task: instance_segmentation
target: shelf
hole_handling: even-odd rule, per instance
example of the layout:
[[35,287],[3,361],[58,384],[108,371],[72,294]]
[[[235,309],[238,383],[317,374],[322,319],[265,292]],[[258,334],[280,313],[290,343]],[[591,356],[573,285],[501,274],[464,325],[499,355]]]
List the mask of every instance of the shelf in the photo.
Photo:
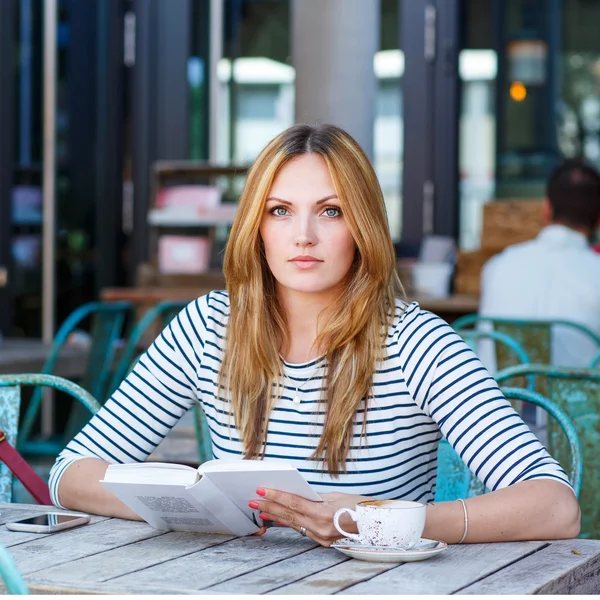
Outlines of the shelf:
[[202,226],[207,227],[221,225],[232,225],[237,209],[236,205],[227,206],[227,204],[207,212],[202,212],[179,208],[173,209],[174,208],[151,209],[148,214],[148,223],[153,226],[170,227],[187,227]]

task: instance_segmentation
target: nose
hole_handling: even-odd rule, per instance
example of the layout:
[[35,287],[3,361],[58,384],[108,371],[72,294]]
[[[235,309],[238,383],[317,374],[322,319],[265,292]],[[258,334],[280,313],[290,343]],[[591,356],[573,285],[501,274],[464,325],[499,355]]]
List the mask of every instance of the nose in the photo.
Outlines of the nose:
[[315,246],[317,239],[313,215],[305,215],[303,216],[299,216],[297,220],[297,227],[295,235],[295,242],[296,246],[300,247]]

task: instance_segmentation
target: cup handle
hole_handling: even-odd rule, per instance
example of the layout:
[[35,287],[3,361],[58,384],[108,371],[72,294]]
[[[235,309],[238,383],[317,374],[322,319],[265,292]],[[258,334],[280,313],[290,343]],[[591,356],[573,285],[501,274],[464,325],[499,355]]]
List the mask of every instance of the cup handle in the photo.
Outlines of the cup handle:
[[348,508],[340,508],[334,515],[333,520],[336,530],[345,536],[349,538],[354,539],[360,541],[361,537],[357,534],[347,532],[343,530],[339,523],[339,520],[342,515],[347,512],[349,514],[353,521],[357,522],[358,516],[355,511]]

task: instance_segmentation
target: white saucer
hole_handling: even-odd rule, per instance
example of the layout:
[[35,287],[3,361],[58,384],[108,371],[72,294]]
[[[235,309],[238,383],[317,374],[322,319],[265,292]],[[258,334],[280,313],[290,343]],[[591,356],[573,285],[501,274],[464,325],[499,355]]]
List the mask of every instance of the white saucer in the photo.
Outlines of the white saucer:
[[425,560],[434,556],[446,550],[448,546],[445,542],[426,539],[422,538],[418,544],[411,550],[405,550],[385,548],[361,544],[349,538],[342,538],[333,543],[331,547],[346,555],[356,559],[374,562],[412,562]]

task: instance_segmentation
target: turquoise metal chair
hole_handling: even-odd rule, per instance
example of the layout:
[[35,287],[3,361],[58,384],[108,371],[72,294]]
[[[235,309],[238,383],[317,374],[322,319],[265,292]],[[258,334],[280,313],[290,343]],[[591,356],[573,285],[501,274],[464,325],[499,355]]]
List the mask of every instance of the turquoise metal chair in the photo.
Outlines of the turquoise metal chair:
[[[495,342],[497,350],[500,345],[508,352],[513,354],[513,359],[519,364],[527,364],[530,362],[528,354],[521,345],[513,338],[507,334],[500,331],[491,330],[487,331],[474,329],[457,329],[456,331],[467,343],[475,353],[478,353],[478,342],[485,339]],[[525,419],[532,420],[536,417],[533,414],[529,415],[524,415],[524,408],[521,402],[512,402],[513,406]],[[524,387],[535,392],[535,381],[533,377],[528,377],[522,384],[516,387]]]
[[[581,445],[574,426],[565,412],[554,403],[541,395],[530,390],[506,387],[501,389],[507,399],[529,402],[544,409],[556,422],[564,434],[563,436],[559,431],[553,432],[555,443],[561,443],[565,440],[570,453],[567,471],[571,483],[578,498],[581,493],[583,470]],[[476,476],[472,473],[446,439],[441,439],[438,449],[438,470],[435,501],[451,501],[460,498],[467,498],[485,493],[485,488]]]
[[[166,301],[160,303],[148,310],[133,329],[122,352],[110,385],[111,393],[114,392],[132,369],[145,349],[140,347],[144,338],[149,331],[158,324],[160,330],[164,329],[190,302],[186,301]],[[210,438],[210,431],[202,410],[197,404],[194,408],[194,423],[195,427],[199,462],[202,463],[212,458],[212,450]]]
[[473,351],[477,353],[477,341],[484,339],[489,339],[506,347],[509,351],[513,353],[519,364],[527,364],[530,362],[529,357],[523,346],[508,334],[493,330],[489,331],[476,330],[472,329],[456,329],[456,331],[467,343]]
[[[92,395],[77,384],[62,378],[45,374],[12,374],[10,375],[0,375],[0,428],[5,432],[8,442],[12,445],[18,447],[18,424],[21,401],[21,386],[49,387],[66,393],[76,399],[80,405],[93,415],[100,409],[100,405]],[[0,462],[0,502],[11,502],[13,494],[13,474],[4,463]]]
[[[132,310],[132,304],[128,302],[116,302],[112,303],[92,302],[82,306],[71,314],[60,327],[54,339],[48,357],[41,370],[45,374],[52,374],[60,351],[70,335],[82,327],[83,322],[90,319],[91,348],[81,351],[88,353],[87,366],[79,384],[95,398],[105,401],[108,391],[119,341],[122,337],[125,320]],[[19,441],[19,451],[23,454],[29,456],[43,455],[56,456],[85,424],[90,416],[76,403],[69,416],[64,435],[57,435],[51,439],[41,440],[33,439],[34,427],[39,414],[42,400],[41,389],[36,389],[25,411],[20,428]]]
[[0,544],[0,575],[5,585],[8,594],[15,595],[28,595],[29,591],[15,563],[13,558],[6,548]]
[[[597,499],[600,492],[600,369],[573,369],[534,364],[507,368],[495,374],[495,378],[501,385],[517,376],[534,376],[537,392],[542,388],[547,389],[547,397],[564,411],[572,421],[582,446],[582,462],[585,475],[581,492],[580,503],[582,514],[582,525],[580,537],[600,539],[600,504]],[[548,450],[564,467],[567,463],[567,451],[564,444],[559,442],[554,435],[556,429],[554,423],[548,422]]]
[[113,393],[135,365],[137,361],[145,349],[140,347],[144,337],[157,322],[160,330],[164,329],[179,312],[190,303],[187,301],[164,301],[149,309],[133,328],[120,355],[119,360],[113,372],[109,388],[109,394]]
[[[581,333],[594,343],[600,351],[600,336],[586,327],[578,323],[566,320],[539,320],[485,317],[478,314],[470,314],[459,318],[452,322],[452,327],[456,330],[474,328],[483,323],[489,323],[493,326],[494,330],[507,334],[522,346],[527,353],[532,363],[541,364],[551,364],[551,356],[552,326],[568,327]],[[507,355],[500,346],[496,348],[498,367],[503,368],[516,364],[513,357]]]

